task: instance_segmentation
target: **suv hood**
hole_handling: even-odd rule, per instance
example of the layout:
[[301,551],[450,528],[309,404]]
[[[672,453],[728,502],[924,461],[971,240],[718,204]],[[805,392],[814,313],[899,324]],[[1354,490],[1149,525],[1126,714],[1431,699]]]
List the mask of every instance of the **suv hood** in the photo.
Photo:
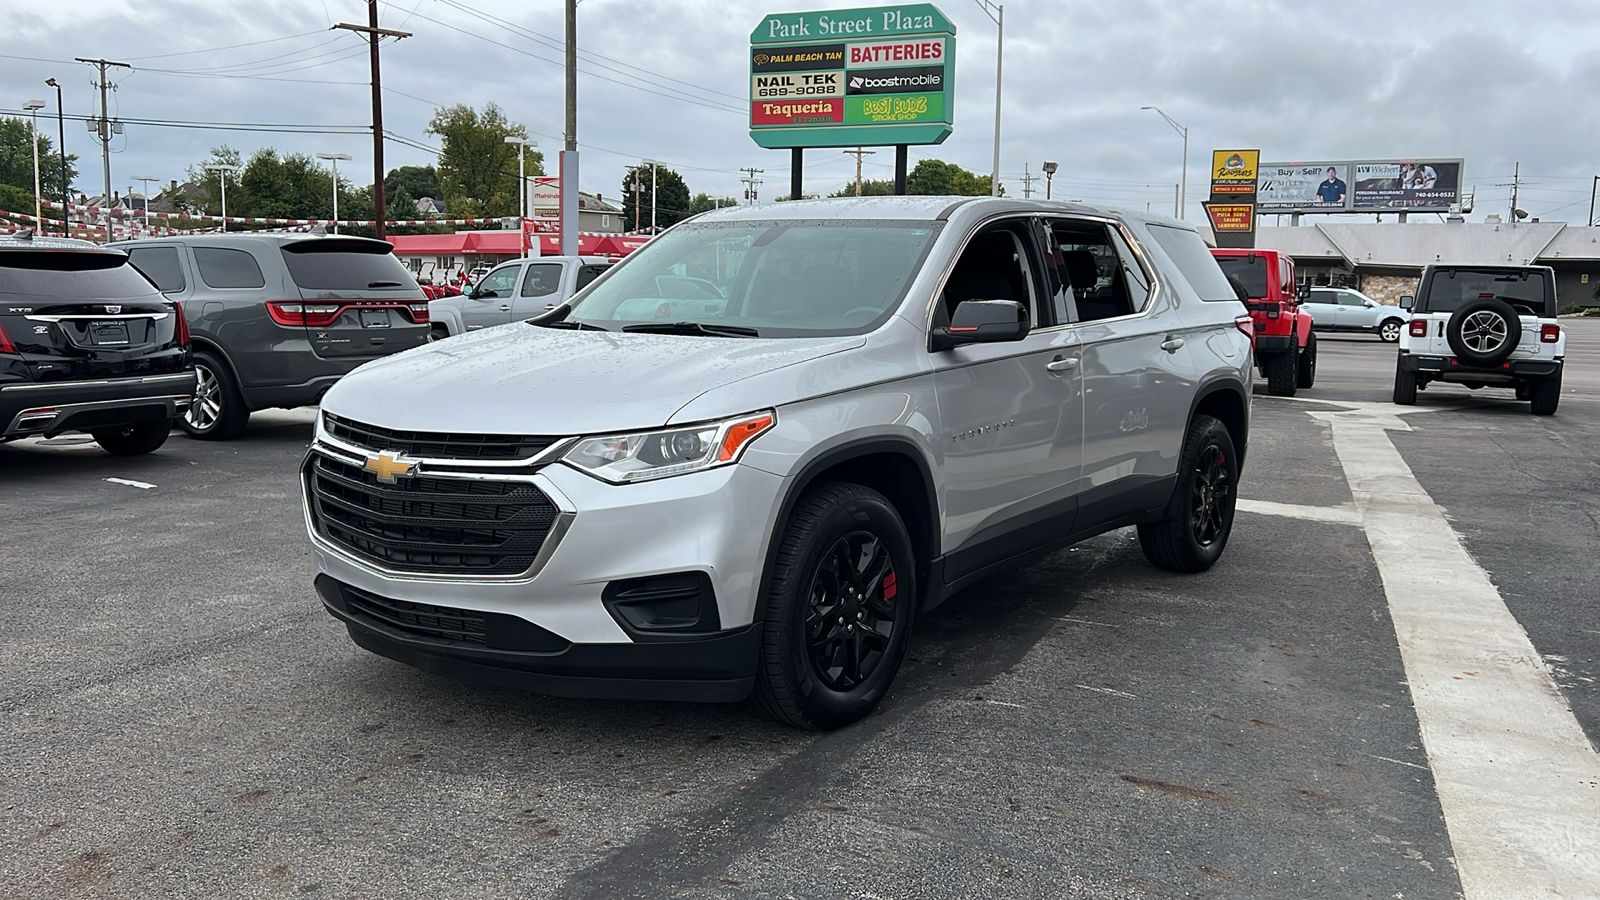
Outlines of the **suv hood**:
[[[341,379],[326,395],[321,407],[338,415],[389,428],[433,432],[571,435],[659,427],[697,396],[743,380],[863,345],[863,336],[769,339],[565,331],[516,323],[453,338],[368,363]],[[775,396],[763,406],[776,406],[792,398]]]

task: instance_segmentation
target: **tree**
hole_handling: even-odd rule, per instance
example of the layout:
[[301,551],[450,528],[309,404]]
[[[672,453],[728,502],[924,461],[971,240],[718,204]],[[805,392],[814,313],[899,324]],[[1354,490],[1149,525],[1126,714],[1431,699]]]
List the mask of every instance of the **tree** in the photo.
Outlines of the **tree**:
[[991,188],[991,178],[970,172],[953,163],[948,163],[935,159],[925,159],[918,162],[907,176],[907,193],[913,195],[949,195],[978,196],[989,195]]
[[[22,118],[0,118],[0,208],[11,212],[32,214],[34,206],[34,187],[33,148],[30,144],[31,120]],[[61,157],[49,136],[41,129],[37,143],[39,159],[40,191],[44,199],[59,201],[62,192]],[[69,187],[77,175],[75,164],[78,158],[75,154],[67,154],[67,180]]]
[[[524,125],[508,121],[496,104],[490,103],[480,112],[465,103],[438,109],[427,127],[427,133],[442,137],[442,152],[437,170],[439,193],[452,216],[461,218],[516,216],[521,208],[517,179],[519,146],[505,141],[507,137],[527,138]],[[537,151],[528,151],[526,155],[526,175],[543,174],[543,154]]]
[[385,195],[395,195],[402,191],[409,193],[415,199],[426,197],[442,200],[439,173],[435,166],[402,166],[389,171],[385,177]]
[[[894,184],[892,180],[876,180],[868,179],[863,181],[861,196],[889,196],[894,195]],[[856,196],[856,189],[853,180],[839,190],[827,196],[832,197],[851,197]]]
[[713,197],[704,192],[695,194],[690,202],[688,210],[690,215],[696,214],[717,208],[737,205],[737,199],[729,197]]
[[635,175],[637,175],[638,225],[639,229],[649,229],[652,220],[651,197],[653,176],[655,191],[655,223],[658,228],[665,229],[692,214],[690,194],[687,184],[678,172],[663,166],[654,167],[641,165],[630,169],[622,184],[622,191],[625,227],[633,228],[635,220]]

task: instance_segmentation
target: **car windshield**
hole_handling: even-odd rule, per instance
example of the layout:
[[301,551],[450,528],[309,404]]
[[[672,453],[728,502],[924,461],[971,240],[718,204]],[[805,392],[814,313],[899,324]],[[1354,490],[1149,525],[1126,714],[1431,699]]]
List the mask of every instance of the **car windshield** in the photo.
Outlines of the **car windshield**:
[[1470,300],[1493,297],[1510,304],[1519,314],[1549,317],[1556,314],[1551,306],[1545,273],[1538,270],[1521,270],[1461,269],[1449,268],[1434,271],[1427,287],[1426,306],[1428,312],[1452,312]]
[[680,333],[734,336],[789,337],[861,334],[886,320],[900,301],[941,226],[935,222],[857,220],[693,222],[675,228],[651,241],[577,299],[568,319],[613,330],[667,330]]
[[1217,258],[1217,263],[1225,275],[1238,280],[1246,290],[1247,296],[1253,299],[1267,298],[1267,286],[1268,274],[1267,261],[1259,256],[1249,256],[1222,256]]

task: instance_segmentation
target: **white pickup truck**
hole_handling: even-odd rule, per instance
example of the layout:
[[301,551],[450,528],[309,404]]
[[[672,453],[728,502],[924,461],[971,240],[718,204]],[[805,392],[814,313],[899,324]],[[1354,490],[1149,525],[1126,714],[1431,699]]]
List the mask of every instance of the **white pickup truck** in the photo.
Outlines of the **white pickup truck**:
[[546,256],[522,258],[503,263],[486,272],[469,290],[458,296],[438,298],[429,302],[429,314],[435,340],[535,316],[560,304],[596,278],[616,261],[612,258],[600,256]]

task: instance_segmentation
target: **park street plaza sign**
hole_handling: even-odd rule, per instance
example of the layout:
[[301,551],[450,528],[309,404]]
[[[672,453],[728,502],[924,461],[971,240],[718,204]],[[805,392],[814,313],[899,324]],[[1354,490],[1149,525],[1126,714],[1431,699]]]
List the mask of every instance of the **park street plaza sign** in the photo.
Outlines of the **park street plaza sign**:
[[751,34],[750,131],[753,141],[765,148],[883,146],[899,144],[939,144],[951,133],[955,39],[954,23],[931,4],[767,15]]

